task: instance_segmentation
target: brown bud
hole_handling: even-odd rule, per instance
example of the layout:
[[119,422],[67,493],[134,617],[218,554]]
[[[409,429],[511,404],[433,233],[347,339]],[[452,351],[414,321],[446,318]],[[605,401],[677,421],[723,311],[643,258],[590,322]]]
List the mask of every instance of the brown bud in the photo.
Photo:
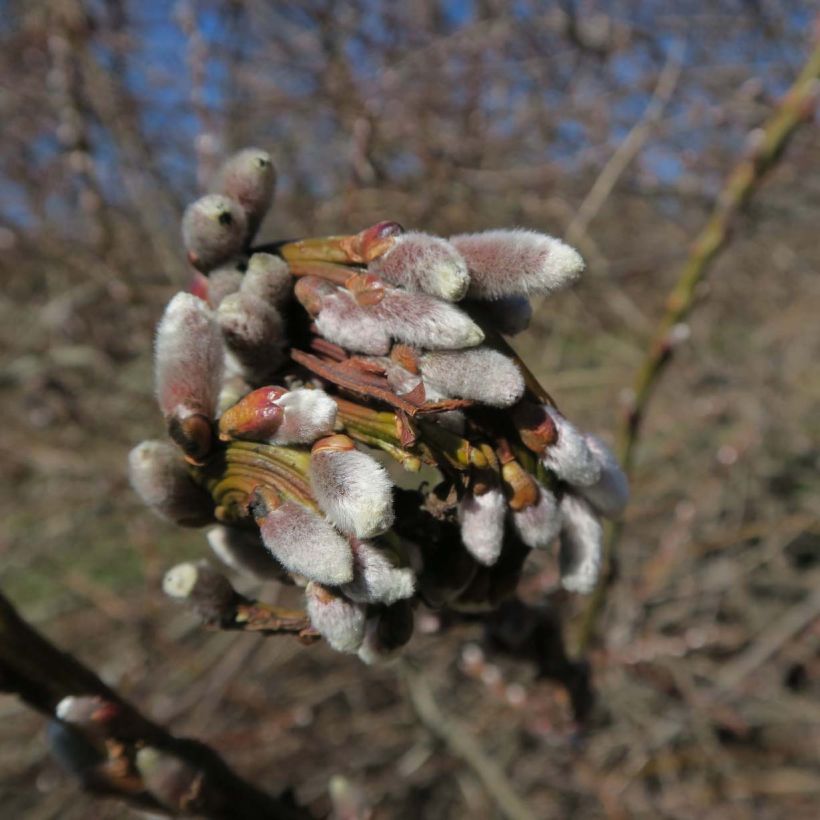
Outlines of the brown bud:
[[521,402],[512,409],[513,420],[522,442],[529,449],[537,454],[543,454],[547,447],[555,443],[557,439],[557,429],[555,423],[543,407],[529,402]]
[[358,305],[365,307],[372,306],[378,304],[384,299],[385,293],[385,289],[383,281],[378,277],[372,274],[355,273],[346,280],[345,286],[353,295]]
[[294,295],[307,312],[312,316],[317,316],[321,311],[326,297],[336,292],[337,288],[330,283],[315,276],[304,276],[297,280],[294,287]]
[[325,451],[343,452],[350,451],[355,449],[355,445],[352,439],[345,435],[341,434],[335,434],[333,435],[324,437],[315,442],[311,449],[312,455]]
[[223,413],[219,421],[219,438],[224,441],[236,440],[263,441],[272,437],[280,426],[284,417],[284,409],[275,402],[288,392],[285,388],[274,386],[266,386],[253,391]]
[[184,418],[172,417],[169,422],[168,427],[169,437],[183,450],[186,460],[194,464],[200,465],[211,451],[213,435],[210,420],[201,414],[194,414]]
[[400,224],[392,221],[382,221],[344,240],[343,246],[348,254],[349,261],[367,264],[382,255],[392,247],[396,237],[402,234],[404,230]]
[[390,353],[391,360],[413,374],[420,374],[418,353],[412,347],[402,344],[394,344]]
[[516,460],[510,460],[501,467],[502,480],[508,493],[508,506],[514,511],[520,511],[537,503],[539,494],[537,482]]

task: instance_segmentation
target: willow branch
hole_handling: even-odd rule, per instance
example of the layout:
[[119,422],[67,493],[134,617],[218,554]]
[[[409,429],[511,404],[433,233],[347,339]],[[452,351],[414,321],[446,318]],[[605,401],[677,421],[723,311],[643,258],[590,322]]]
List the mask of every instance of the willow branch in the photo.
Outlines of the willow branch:
[[[688,316],[697,304],[698,287],[708,274],[714,261],[729,243],[731,227],[736,216],[750,200],[767,173],[777,164],[794,132],[812,117],[816,102],[817,82],[820,77],[820,41],[818,41],[800,73],[772,116],[750,139],[752,147],[730,174],[707,222],[695,240],[666,300],[665,310],[648,347],[648,351],[636,374],[631,404],[620,426],[618,440],[618,454],[626,474],[632,474],[635,452],[654,391],[660,379],[672,360],[675,330]],[[589,601],[579,632],[578,649],[584,653],[594,637],[597,621],[604,607],[610,576],[605,574]],[[622,524],[616,524],[610,531],[605,548],[605,558],[608,563],[622,534]]]
[[190,812],[209,818],[256,820],[305,820],[310,816],[305,811],[259,790],[236,775],[216,752],[198,741],[174,737],[162,727],[148,719],[104,683],[90,670],[70,655],[61,651],[23,620],[8,600],[0,593],[0,691],[14,693],[30,707],[53,719],[58,705],[67,698],[97,697],[116,717],[96,729],[104,734],[108,757],[104,765],[108,773],[105,778],[83,778],[83,785],[94,792],[117,796],[135,806],[173,814],[190,813],[155,799],[133,765],[137,750],[148,748],[155,750],[159,756],[195,774],[197,795]]

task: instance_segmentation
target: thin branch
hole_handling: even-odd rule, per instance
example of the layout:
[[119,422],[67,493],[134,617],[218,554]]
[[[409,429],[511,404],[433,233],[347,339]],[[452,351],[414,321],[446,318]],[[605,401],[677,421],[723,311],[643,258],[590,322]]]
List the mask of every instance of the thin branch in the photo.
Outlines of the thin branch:
[[525,803],[503,771],[483,749],[479,743],[460,722],[444,714],[436,702],[434,695],[425,678],[405,663],[401,669],[401,676],[407,687],[411,703],[420,721],[430,732],[441,740],[453,754],[460,758],[471,767],[504,816],[510,820],[535,820],[536,815]]
[[[818,40],[799,75],[767,122],[750,139],[751,149],[731,173],[709,219],[694,242],[667,298],[665,311],[650,342],[647,353],[636,375],[631,404],[620,426],[618,451],[621,463],[628,474],[632,472],[635,451],[654,390],[660,378],[672,359],[676,329],[688,316],[696,304],[698,285],[704,280],[717,256],[729,243],[731,226],[739,211],[747,204],[765,176],[778,162],[795,131],[812,117],[816,105],[817,82],[820,77],[820,40]],[[605,606],[610,574],[606,573],[589,600],[579,631],[578,650],[585,653],[594,636],[598,619]],[[622,523],[616,523],[610,531],[605,548],[605,559],[608,564],[622,533]]]
[[[83,785],[91,791],[116,796],[135,806],[175,814],[195,813],[201,816],[223,820],[242,818],[246,820],[306,820],[311,816],[307,812],[259,790],[236,775],[215,751],[198,741],[175,737],[144,716],[72,656],[58,649],[20,617],[10,602],[0,593],[0,690],[16,694],[29,706],[53,720],[59,704],[69,698],[77,700],[97,700],[106,719],[88,718],[95,723],[91,734],[83,724],[70,723],[66,730],[80,733],[91,745],[99,745],[101,735],[104,742],[104,761],[82,776]],[[150,751],[172,777],[190,776],[191,787],[175,806],[155,797],[135,763],[139,751]]]

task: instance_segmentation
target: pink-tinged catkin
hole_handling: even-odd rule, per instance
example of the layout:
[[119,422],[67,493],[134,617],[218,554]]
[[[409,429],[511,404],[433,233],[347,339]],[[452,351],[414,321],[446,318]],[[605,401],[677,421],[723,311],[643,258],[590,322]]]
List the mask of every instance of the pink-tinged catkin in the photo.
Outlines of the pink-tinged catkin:
[[591,434],[585,434],[586,443],[600,467],[600,477],[595,483],[585,487],[579,487],[578,492],[602,515],[608,518],[616,518],[621,515],[629,500],[629,482],[613,452],[600,438]]
[[389,605],[412,596],[415,590],[415,577],[411,568],[402,565],[400,556],[389,547],[383,547],[370,542],[354,540],[351,545],[354,557],[354,579],[341,587],[346,596],[352,600],[363,604],[382,604]]
[[212,271],[206,280],[207,294],[207,300],[210,307],[215,310],[217,309],[225,297],[238,291],[242,283],[244,275],[235,265],[229,264]]
[[511,511],[511,517],[515,528],[523,543],[532,548],[546,549],[559,534],[562,520],[557,501],[554,494],[544,486],[539,484],[539,493],[537,503],[518,511]]
[[600,522],[592,507],[583,499],[567,492],[560,501],[560,508],[562,519],[559,560],[562,586],[567,590],[584,594],[591,592],[599,579],[602,557],[602,530]]
[[222,379],[224,349],[220,329],[213,313],[202,300],[188,293],[178,293],[170,301],[158,325],[155,343],[155,377],[157,397],[162,412],[168,422],[182,420],[197,414],[209,420],[215,416]]
[[317,330],[324,338],[349,350],[374,355],[387,355],[391,346],[390,335],[378,316],[357,303],[353,294],[314,277],[305,277],[298,281],[295,287],[295,293],[300,302],[314,315]]
[[267,509],[254,499],[252,507],[264,544],[281,564],[292,572],[323,584],[334,586],[350,582],[353,578],[353,557],[350,545],[329,523],[305,507],[293,501],[286,501],[275,510]]
[[182,231],[183,239],[191,264],[199,270],[206,273],[227,262],[241,251],[244,243],[247,227],[245,213],[236,201],[228,197],[216,194],[211,194],[200,198],[186,208],[182,222]]
[[200,527],[213,522],[214,505],[211,495],[193,481],[184,464],[177,449],[165,441],[144,441],[132,449],[129,455],[129,477],[132,486],[144,503],[162,517],[182,526]]
[[494,299],[514,295],[549,294],[575,281],[584,269],[583,259],[574,249],[558,239],[529,230],[501,230],[451,236],[450,241],[467,262],[470,278],[468,293],[469,298]]
[[557,440],[545,448],[541,458],[544,466],[551,470],[561,479],[575,486],[589,487],[599,480],[601,473],[601,465],[593,454],[584,435],[555,409],[545,405],[544,409],[554,423],[557,433]]
[[460,309],[425,293],[413,293],[387,287],[384,292],[384,297],[379,303],[364,309],[377,319],[387,334],[398,341],[432,350],[469,348],[479,344],[484,340],[483,331]]
[[238,366],[239,374],[251,383],[265,382],[283,364],[286,339],[283,318],[275,306],[245,291],[243,286],[240,291],[226,296],[217,309],[217,318],[227,347]]
[[467,266],[463,258],[451,244],[442,238],[419,232],[408,232],[395,238],[393,245],[385,254],[370,263],[368,271],[377,275],[386,281],[413,291],[421,291],[448,301],[457,301],[465,295],[469,282]]
[[369,455],[355,449],[351,440],[344,436],[333,436],[330,443],[341,441],[345,448],[323,446],[327,440],[321,440],[315,445],[311,455],[310,478],[314,496],[327,517],[343,532],[361,538],[368,538],[390,529],[394,519],[392,497],[393,485],[385,468]]
[[219,525],[207,530],[206,536],[208,543],[216,557],[226,566],[239,573],[260,581],[283,580],[285,574],[281,565],[276,561],[265,547],[258,533]]
[[361,645],[364,637],[366,616],[365,607],[348,600],[342,595],[315,582],[310,582],[305,589],[306,610],[312,625],[334,650],[345,653],[355,653]]
[[425,383],[436,387],[449,396],[476,400],[492,406],[507,407],[516,403],[523,395],[525,387],[523,376],[515,362],[501,353],[485,347],[464,350],[430,352],[421,356],[419,364]]
[[276,173],[270,154],[258,148],[246,148],[231,156],[222,167],[217,175],[216,190],[239,203],[245,214],[247,225],[247,239],[253,238],[272,202],[276,180]]
[[243,292],[250,294],[280,309],[286,306],[293,294],[294,282],[286,263],[282,258],[264,252],[251,255],[242,285]]
[[321,389],[299,388],[286,393],[275,402],[284,410],[283,421],[268,441],[275,444],[311,444],[319,438],[332,433],[336,422],[337,408],[335,401]]
[[500,556],[504,538],[504,524],[507,506],[502,490],[495,487],[480,495],[466,494],[460,502],[458,512],[462,541],[465,547],[478,562],[487,566],[494,564]]

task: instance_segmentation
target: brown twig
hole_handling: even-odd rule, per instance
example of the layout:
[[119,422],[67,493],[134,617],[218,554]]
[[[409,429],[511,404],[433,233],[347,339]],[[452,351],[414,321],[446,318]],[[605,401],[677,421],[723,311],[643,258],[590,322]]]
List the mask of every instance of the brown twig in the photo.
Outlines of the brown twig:
[[[696,305],[698,286],[705,278],[718,255],[729,243],[731,226],[738,213],[748,202],[767,173],[776,165],[789,141],[799,126],[810,119],[816,103],[817,81],[820,76],[820,41],[818,41],[797,78],[767,122],[755,133],[751,149],[730,174],[709,219],[695,240],[668,296],[664,313],[649,344],[648,351],[636,375],[631,402],[619,430],[618,451],[621,463],[628,474],[632,472],[635,451],[654,390],[672,358],[675,341],[675,330],[687,317]],[[611,573],[604,573],[585,610],[579,630],[578,650],[582,653],[586,651],[594,637],[598,619],[605,605]],[[605,561],[608,565],[622,534],[622,523],[617,523],[611,528],[605,547]]]
[[141,780],[133,762],[138,749],[149,748],[195,774],[197,803],[190,808],[201,816],[220,819],[241,818],[248,820],[305,820],[310,816],[306,811],[265,793],[243,780],[230,769],[217,753],[199,741],[174,737],[162,727],[152,722],[105,684],[90,670],[70,655],[61,651],[23,620],[8,600],[0,593],[0,690],[16,694],[30,707],[53,719],[58,705],[67,698],[97,697],[115,717],[98,728],[104,732],[108,753],[107,768],[122,770],[119,779],[105,778],[104,782],[83,778],[84,785],[90,790],[116,796],[136,806],[174,814],[190,813],[156,799]]

